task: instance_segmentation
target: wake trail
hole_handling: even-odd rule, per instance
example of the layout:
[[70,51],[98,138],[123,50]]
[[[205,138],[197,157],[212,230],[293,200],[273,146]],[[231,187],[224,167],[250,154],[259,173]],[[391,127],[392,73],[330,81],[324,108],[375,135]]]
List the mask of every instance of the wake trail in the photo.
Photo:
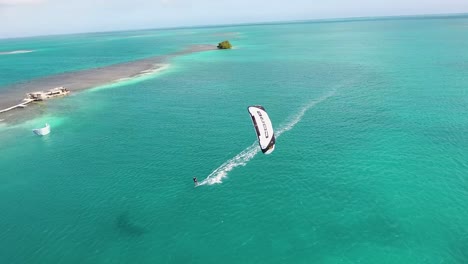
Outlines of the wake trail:
[[223,178],[227,177],[228,173],[236,167],[241,166],[245,166],[254,156],[260,152],[257,142],[255,142],[234,157],[228,160],[208,175],[203,181],[198,184],[203,185],[207,184],[210,185],[222,183]]
[[[232,158],[228,160],[214,170],[202,181],[197,185],[209,185],[218,184],[222,183],[222,179],[226,178],[228,175],[228,173],[238,166],[244,166],[253,158],[260,152],[257,141],[255,142],[248,147]],[[307,111],[318,104],[328,99],[336,94],[336,89],[334,89],[329,92],[316,99],[311,101],[300,109],[300,111],[289,121],[285,124],[280,127],[275,134],[276,138],[278,138],[285,132],[289,131],[301,121]]]
[[336,89],[334,89],[318,98],[309,102],[308,104],[301,108],[301,110],[286,124],[282,126],[277,130],[276,137],[278,137],[285,132],[286,132],[292,129],[296,124],[300,122],[307,111],[316,105],[322,102],[335,95],[336,93]]

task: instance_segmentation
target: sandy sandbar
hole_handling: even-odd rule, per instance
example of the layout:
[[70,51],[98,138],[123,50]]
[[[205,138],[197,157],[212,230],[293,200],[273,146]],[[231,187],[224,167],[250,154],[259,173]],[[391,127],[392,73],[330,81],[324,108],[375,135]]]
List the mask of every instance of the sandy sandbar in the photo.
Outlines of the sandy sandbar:
[[[164,67],[171,58],[185,54],[213,50],[218,49],[213,45],[193,45],[183,50],[163,56],[157,56],[144,59],[97,68],[59,74],[15,84],[2,88],[0,99],[0,109],[4,109],[20,103],[27,93],[37,91],[44,91],[56,87],[63,86],[72,92],[75,92],[111,83],[124,79],[130,78],[156,71],[162,67]],[[26,110],[20,108],[4,113],[0,113],[0,120],[6,121],[11,118],[17,113]],[[32,104],[26,108],[34,107],[34,104]]]

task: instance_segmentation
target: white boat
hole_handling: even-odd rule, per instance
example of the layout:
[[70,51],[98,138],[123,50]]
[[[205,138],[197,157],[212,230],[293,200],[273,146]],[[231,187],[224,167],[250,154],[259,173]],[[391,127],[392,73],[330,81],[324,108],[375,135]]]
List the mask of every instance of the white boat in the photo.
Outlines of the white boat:
[[48,123],[47,124],[46,122],[45,127],[36,129],[33,129],[33,132],[37,135],[41,136],[46,135],[50,133],[50,127]]

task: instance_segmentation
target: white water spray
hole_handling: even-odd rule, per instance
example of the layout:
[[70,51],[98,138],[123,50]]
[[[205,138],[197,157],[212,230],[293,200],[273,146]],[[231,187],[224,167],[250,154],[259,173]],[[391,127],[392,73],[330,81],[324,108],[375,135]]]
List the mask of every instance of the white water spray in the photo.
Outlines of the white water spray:
[[[199,185],[210,185],[222,183],[222,179],[226,178],[228,175],[228,173],[238,166],[244,166],[256,155],[260,152],[257,142],[254,143],[242,151],[234,157],[228,160],[209,174],[204,180],[199,183]],[[298,113],[288,122],[280,127],[275,134],[276,138],[285,132],[291,130],[296,124],[300,122],[307,111],[316,105],[337,94],[335,89],[322,96],[317,99],[313,100],[306,105],[302,107]]]

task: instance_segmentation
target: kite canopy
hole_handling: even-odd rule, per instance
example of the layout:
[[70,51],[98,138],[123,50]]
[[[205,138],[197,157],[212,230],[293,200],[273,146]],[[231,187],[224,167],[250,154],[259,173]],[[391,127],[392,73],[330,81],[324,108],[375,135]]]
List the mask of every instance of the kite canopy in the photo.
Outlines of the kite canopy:
[[256,106],[249,106],[248,109],[249,113],[251,116],[252,120],[258,139],[259,144],[261,149],[264,154],[268,154],[272,153],[275,147],[275,138],[273,129],[272,124],[268,115],[266,112],[264,107],[258,105]]

